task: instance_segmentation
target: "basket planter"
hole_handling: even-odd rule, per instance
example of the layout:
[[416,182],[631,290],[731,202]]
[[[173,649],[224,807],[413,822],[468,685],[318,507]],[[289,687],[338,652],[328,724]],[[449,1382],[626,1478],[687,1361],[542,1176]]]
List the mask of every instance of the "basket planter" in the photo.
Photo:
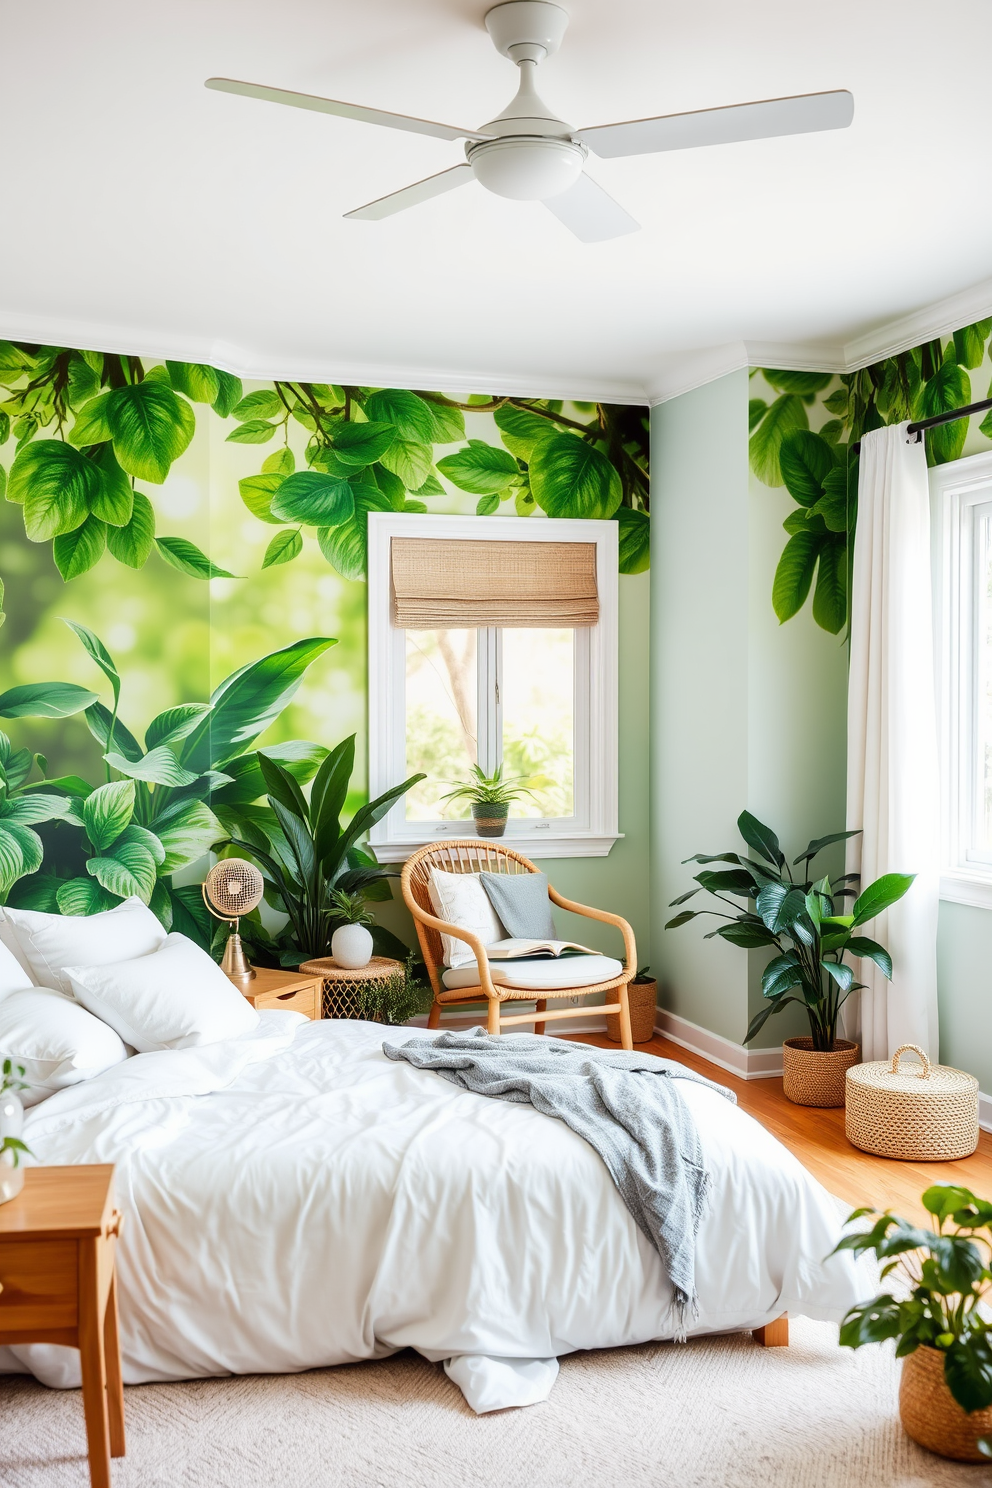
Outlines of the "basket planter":
[[[932,1064],[924,1050],[915,1045],[902,1045],[891,1060],[856,1065],[846,1076],[846,1136],[853,1145],[872,1154],[909,1161],[941,1161],[967,1157],[976,1150],[979,1132],[979,1086],[976,1078],[960,1070]],[[909,1049],[920,1055],[920,1063],[900,1066],[900,1056]]]
[[944,1377],[944,1354],[938,1350],[923,1345],[903,1360],[899,1396],[900,1418],[906,1434],[921,1446],[941,1456],[961,1461],[980,1462],[987,1460],[978,1452],[976,1444],[978,1438],[992,1433],[992,1407],[967,1414],[952,1396]]
[[477,833],[481,837],[495,838],[503,836],[507,823],[509,808],[508,804],[502,804],[483,802],[473,802],[471,808]]
[[825,1108],[843,1107],[845,1103],[845,1079],[848,1068],[858,1062],[859,1051],[858,1044],[837,1038],[831,1051],[819,1051],[814,1049],[812,1040],[809,1036],[786,1039],[783,1046],[783,1090],[787,1100],[803,1106]]
[[[628,983],[627,988],[632,1040],[633,1044],[646,1043],[654,1037],[656,1016],[657,986],[656,978],[649,981]],[[606,1014],[606,1037],[617,1043],[621,1041],[620,1014]]]

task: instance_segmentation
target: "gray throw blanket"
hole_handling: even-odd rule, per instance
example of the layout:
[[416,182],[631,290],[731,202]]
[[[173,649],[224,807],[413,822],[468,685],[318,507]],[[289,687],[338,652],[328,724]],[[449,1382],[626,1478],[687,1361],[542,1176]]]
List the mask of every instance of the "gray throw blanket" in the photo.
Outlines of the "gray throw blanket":
[[673,1081],[680,1079],[701,1083],[735,1103],[735,1094],[675,1062],[645,1053],[603,1049],[542,1035],[490,1036],[480,1028],[465,1032],[446,1032],[432,1039],[419,1037],[400,1045],[383,1043],[385,1055],[437,1073],[468,1091],[493,1098],[533,1105],[539,1112],[562,1120],[596,1149],[637,1225],[658,1251],[674,1288],[678,1338],[684,1338],[687,1323],[697,1310],[694,1264],[695,1238],[709,1181],[695,1124]]

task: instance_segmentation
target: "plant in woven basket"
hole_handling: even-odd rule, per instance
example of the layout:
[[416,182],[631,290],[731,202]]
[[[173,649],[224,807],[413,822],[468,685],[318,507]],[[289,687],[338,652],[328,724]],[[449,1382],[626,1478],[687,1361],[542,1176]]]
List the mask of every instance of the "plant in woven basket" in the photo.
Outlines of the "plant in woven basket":
[[[256,840],[249,842],[232,832],[225,843],[256,861],[266,882],[266,900],[288,915],[288,925],[275,937],[268,936],[258,922],[247,921],[242,932],[253,957],[290,967],[327,955],[333,932],[344,924],[362,922],[346,918],[336,894],[357,895],[363,900],[391,900],[388,878],[398,876],[395,870],[380,866],[370,851],[360,846],[370,829],[411,786],[425,777],[419,773],[359,808],[346,824],[341,821],[354,764],[355,742],[354,734],[330,751],[315,775],[308,798],[293,775],[278,762],[259,753],[258,760],[274,821],[257,823]],[[379,953],[405,956],[408,948],[382,927],[376,925],[373,940]]]
[[[853,1349],[890,1339],[896,1340],[896,1356],[905,1360],[919,1351],[936,1351],[941,1357],[943,1382],[954,1402],[968,1414],[992,1408],[992,1327],[983,1305],[992,1290],[992,1204],[959,1185],[941,1184],[930,1187],[922,1194],[922,1205],[935,1220],[932,1229],[921,1228],[889,1212],[859,1207],[849,1218],[849,1223],[868,1215],[879,1215],[870,1230],[845,1235],[834,1249],[873,1253],[882,1263],[882,1281],[891,1276],[903,1284],[850,1309],[840,1325],[840,1343]],[[931,1403],[918,1435],[918,1424],[907,1418],[906,1364],[900,1401],[905,1429],[932,1450],[944,1451],[937,1436],[939,1403]],[[992,1434],[972,1438],[974,1455],[992,1458]]]
[[[825,847],[859,834],[855,831],[838,832],[812,841],[789,865],[774,832],[745,810],[738,819],[738,829],[755,858],[729,850],[715,855],[695,854],[685,862],[730,864],[725,870],[705,868],[695,876],[696,886],[671,901],[674,908],[704,890],[735,912],[730,915],[718,909],[682,910],[664,927],[673,930],[704,914],[726,921],[708,934],[745,948],[771,948],[777,951],[762,973],[762,991],[767,1004],[752,1019],[743,1042],[751,1042],[770,1017],[792,1002],[805,1006],[814,1051],[827,1052],[834,1050],[839,1011],[849,996],[862,987],[844,956],[871,959],[888,979],[892,974],[892,959],[883,945],[856,932],[907,893],[915,874],[887,873],[857,895],[850,913],[837,912],[844,899],[856,894],[857,875],[842,875],[832,887],[829,878],[811,879],[811,862]],[[733,899],[745,900],[743,910]]]
[[360,1016],[364,1019],[391,1025],[405,1024],[413,1017],[428,1011],[433,999],[433,993],[429,982],[423,974],[424,966],[411,951],[406,958],[403,969],[388,978],[371,980],[359,984],[358,997]]

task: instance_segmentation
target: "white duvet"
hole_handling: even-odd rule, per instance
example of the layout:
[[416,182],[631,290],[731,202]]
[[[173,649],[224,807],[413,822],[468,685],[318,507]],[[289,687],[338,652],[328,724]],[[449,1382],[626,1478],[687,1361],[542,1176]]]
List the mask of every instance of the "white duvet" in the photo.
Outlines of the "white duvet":
[[[544,1398],[562,1353],[673,1337],[672,1293],[659,1257],[634,1224],[595,1151],[563,1124],[526,1106],[488,1100],[381,1054],[385,1028],[360,1022],[306,1022],[294,1013],[269,1012],[252,1035],[206,1048],[139,1055],[84,1084],[56,1094],[29,1113],[25,1138],[43,1163],[115,1162],[118,1201],[127,1216],[118,1255],[124,1377],[128,1383],[254,1372],[286,1372],[380,1357],[408,1346],[447,1366],[477,1410]],[[757,1327],[786,1311],[835,1321],[873,1285],[848,1253],[826,1260],[841,1231],[837,1204],[777,1140],[743,1112],[704,1086],[678,1083],[697,1123],[712,1186],[697,1243],[698,1316],[690,1334]],[[78,1384],[76,1351],[37,1344],[8,1351],[6,1367],[26,1367],[50,1386]]]

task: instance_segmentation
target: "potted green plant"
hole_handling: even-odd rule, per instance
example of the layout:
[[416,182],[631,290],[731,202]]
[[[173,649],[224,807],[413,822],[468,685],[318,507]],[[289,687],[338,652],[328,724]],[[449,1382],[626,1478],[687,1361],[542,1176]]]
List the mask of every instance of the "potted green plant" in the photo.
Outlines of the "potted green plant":
[[375,1021],[389,1025],[403,1025],[416,1015],[428,1012],[433,1000],[433,991],[427,978],[424,966],[411,951],[405,959],[404,966],[389,978],[374,978],[360,984],[357,992],[361,1017],[369,1021]]
[[490,776],[476,763],[471,768],[471,778],[443,796],[441,800],[452,801],[466,799],[470,802],[477,833],[480,837],[502,837],[505,831],[510,805],[524,795],[533,795],[533,791],[522,777],[503,780],[502,765],[498,765]]
[[0,1204],[17,1197],[24,1185],[24,1169],[20,1162],[21,1154],[29,1154],[29,1149],[21,1138],[23,1127],[23,1107],[18,1092],[28,1088],[23,1079],[25,1071],[24,1066],[14,1064],[10,1058],[5,1058],[1,1066],[0,1083]]
[[373,917],[367,908],[365,898],[361,891],[350,892],[338,889],[330,893],[330,903],[340,921],[331,938],[331,954],[339,966],[348,969],[356,969],[367,966],[373,954],[373,938],[368,928],[373,922]]
[[[840,1327],[840,1343],[852,1349],[889,1339],[896,1340],[896,1356],[903,1360],[898,1407],[904,1429],[915,1442],[940,1455],[969,1462],[992,1458],[992,1326],[981,1308],[992,1287],[992,1202],[980,1199],[964,1187],[940,1184],[926,1189],[921,1202],[936,1223],[928,1230],[886,1211],[878,1216],[871,1230],[846,1235],[835,1249],[873,1253],[882,1263],[882,1279],[901,1273],[900,1296],[887,1291],[849,1310]],[[879,1212],[863,1207],[852,1214],[848,1222]]]
[[[654,1036],[657,1011],[657,979],[649,975],[650,967],[646,965],[639,969],[628,984],[627,991],[632,1040],[634,1044],[646,1043]],[[619,1014],[613,1013],[606,1016],[606,1034],[613,1042],[620,1043],[621,1037]]]
[[[695,876],[696,887],[672,900],[673,908],[706,891],[731,909],[682,910],[665,927],[675,929],[702,915],[712,915],[726,921],[708,934],[748,949],[769,948],[777,952],[762,971],[761,986],[766,1003],[751,1021],[743,1042],[750,1043],[771,1016],[793,1002],[805,1007],[811,1035],[786,1039],[783,1048],[784,1092],[794,1103],[819,1107],[844,1106],[846,1069],[858,1061],[858,1045],[837,1037],[838,1015],[847,998],[862,987],[845,957],[870,959],[888,979],[892,974],[892,958],[881,944],[857,932],[907,892],[916,875],[890,872],[857,894],[857,875],[842,875],[832,887],[829,878],[811,879],[811,861],[828,846],[859,834],[855,831],[839,832],[811,841],[790,867],[774,832],[745,810],[738,819],[738,830],[755,857],[731,851],[712,855],[696,854],[685,862],[730,864],[724,869],[705,868]],[[841,912],[845,898],[855,896],[850,913]],[[739,910],[733,899],[744,899],[744,908]]]

